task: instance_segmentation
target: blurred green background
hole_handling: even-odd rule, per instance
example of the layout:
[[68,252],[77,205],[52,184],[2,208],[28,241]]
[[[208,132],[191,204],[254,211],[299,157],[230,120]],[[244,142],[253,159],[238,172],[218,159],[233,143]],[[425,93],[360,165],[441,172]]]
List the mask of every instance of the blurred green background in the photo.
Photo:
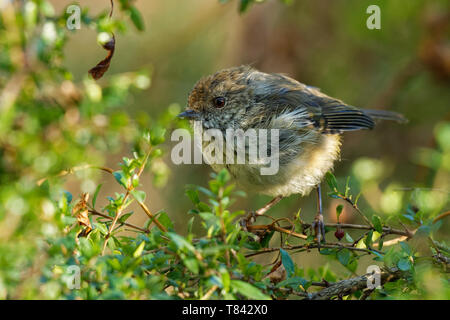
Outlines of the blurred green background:
[[[239,14],[235,0],[224,3],[208,0],[177,0],[136,1],[145,23],[145,31],[116,35],[116,53],[105,79],[117,73],[145,69],[151,70],[151,86],[123,105],[123,111],[129,114],[132,121],[148,117],[155,117],[175,103],[181,111],[185,106],[188,94],[197,80],[220,69],[243,64],[250,64],[261,71],[285,73],[301,82],[321,88],[323,92],[359,107],[391,110],[403,113],[410,121],[405,125],[388,122],[379,123],[374,131],[362,131],[345,134],[340,163],[336,163],[335,173],[342,185],[350,175],[350,185],[355,193],[362,190],[361,205],[366,211],[388,215],[405,209],[403,204],[412,197],[436,211],[448,209],[450,182],[448,170],[441,170],[429,161],[431,151],[437,144],[435,136],[440,124],[447,124],[445,143],[449,144],[448,125],[450,118],[450,70],[448,1],[293,1],[287,5],[279,1],[268,1],[251,6],[246,12]],[[211,169],[206,165],[173,165],[170,160],[170,147],[174,145],[168,138],[165,163],[170,167],[170,175],[162,188],[154,188],[142,181],[149,194],[149,206],[155,212],[163,208],[175,222],[175,228],[183,233],[188,218],[187,211],[191,206],[189,199],[184,195],[186,184],[206,185]],[[104,51],[96,45],[96,31],[82,28],[71,35],[66,50],[66,66],[80,82],[86,77],[88,69],[102,59]],[[274,217],[293,216],[301,207],[304,220],[311,221],[315,214],[315,193],[307,197],[292,196],[284,200],[270,212]],[[271,199],[246,190],[249,196],[238,201],[234,207],[238,209],[255,210]],[[375,3],[381,8],[381,30],[370,30],[366,27],[367,7]],[[326,221],[335,221],[336,200],[325,199]],[[95,13],[107,9],[107,2],[79,1],[81,6],[88,6]],[[346,206],[340,222],[360,222],[359,217]],[[127,149],[110,156],[108,165],[115,167]],[[107,187],[109,176],[105,175],[100,195],[112,193]],[[64,1],[53,1],[56,8],[62,9],[68,4]],[[413,191],[415,187],[433,188],[433,190]],[[93,192],[94,184],[88,184],[85,191]],[[323,263],[321,256],[311,263]],[[133,222],[142,223],[135,214]],[[80,191],[68,188],[75,194]]]
[[[342,187],[349,175],[351,191],[356,195],[361,191],[360,208],[368,214],[376,213],[384,217],[405,212],[409,202],[435,216],[450,209],[450,6],[449,0],[388,1],[374,0],[257,1],[241,14],[238,1],[196,0],[139,0],[134,3],[141,13],[145,28],[141,32],[129,23],[127,33],[116,32],[116,50],[109,69],[98,85],[112,82],[114,87],[103,91],[104,96],[116,89],[122,97],[96,103],[100,111],[104,104],[113,104],[114,108],[104,107],[113,127],[122,128],[128,123],[136,123],[144,127],[165,112],[172,116],[184,109],[189,92],[200,77],[231,66],[250,64],[261,71],[284,73],[306,84],[318,87],[325,93],[358,107],[390,110],[403,113],[410,121],[404,125],[388,122],[381,123],[372,131],[345,133],[340,162],[336,163],[335,174]],[[68,164],[92,163],[98,149],[107,154],[105,160],[98,158],[99,163],[116,169],[123,156],[129,156],[133,142],[125,129],[121,131],[122,143],[104,143],[99,147],[87,137],[102,133],[106,119],[96,114],[89,125],[80,124],[78,111],[67,107],[59,124],[72,128],[79,147],[65,160],[60,141],[68,138],[60,135],[58,128],[26,124],[28,130],[45,128],[46,139],[55,142],[53,155],[61,153],[61,159],[50,160],[32,143],[23,142],[23,148],[34,163],[32,178],[37,171],[41,178],[57,173]],[[152,163],[151,173],[144,173],[141,183],[147,194],[147,203],[152,212],[165,211],[174,221],[176,231],[184,234],[192,205],[185,193],[185,184],[207,185],[211,169],[206,165],[172,165],[170,158],[170,129],[163,159]],[[89,100],[94,101],[99,88],[95,82],[88,79],[88,70],[106,56],[105,52],[97,42],[98,31],[83,24],[80,30],[68,32],[62,64],[73,76],[73,82],[85,87]],[[0,218],[22,206],[25,213],[33,203],[14,196],[25,190],[22,185],[31,183],[23,172],[14,177],[9,166],[16,161],[5,146],[1,153],[0,177],[4,188],[1,192]],[[110,175],[89,171],[82,171],[64,178],[63,187],[77,197],[82,192],[94,193],[97,183],[103,183],[98,199],[99,207],[107,203],[105,197],[119,190]],[[303,220],[312,221],[316,211],[315,194],[306,197],[292,196],[282,201],[269,212],[275,217],[293,217],[300,208]],[[271,199],[245,190],[249,194],[232,205],[234,209],[255,210]],[[381,8],[381,30],[368,30],[366,8],[374,3]],[[300,266],[319,266],[329,260],[324,256],[303,253],[295,256]],[[109,11],[109,1],[86,1],[76,2],[93,14]],[[324,197],[325,221],[336,221],[335,209],[339,201]],[[361,219],[346,205],[340,222],[359,223]],[[0,240],[9,238],[11,220],[0,224]],[[56,12],[61,12],[73,1],[51,0]],[[136,213],[128,221],[141,226],[147,217]],[[131,80],[120,74],[136,72],[145,76]],[[448,218],[441,229],[441,236],[448,240]],[[130,80],[140,89],[126,94]],[[14,134],[7,135],[0,130],[0,136],[13,143]],[[20,182],[11,190],[6,185],[16,180]],[[80,108],[83,115],[89,111],[87,103]],[[1,86],[8,82],[1,77]],[[159,177],[154,184],[151,176]]]

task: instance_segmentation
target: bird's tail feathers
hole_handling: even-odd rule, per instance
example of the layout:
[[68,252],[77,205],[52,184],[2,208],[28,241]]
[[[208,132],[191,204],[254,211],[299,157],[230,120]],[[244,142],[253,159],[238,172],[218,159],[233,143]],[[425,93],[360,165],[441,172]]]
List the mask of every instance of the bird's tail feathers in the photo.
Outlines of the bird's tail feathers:
[[376,120],[388,120],[395,121],[401,123],[407,123],[408,119],[401,114],[396,112],[383,110],[363,109],[362,111],[366,114],[372,118]]

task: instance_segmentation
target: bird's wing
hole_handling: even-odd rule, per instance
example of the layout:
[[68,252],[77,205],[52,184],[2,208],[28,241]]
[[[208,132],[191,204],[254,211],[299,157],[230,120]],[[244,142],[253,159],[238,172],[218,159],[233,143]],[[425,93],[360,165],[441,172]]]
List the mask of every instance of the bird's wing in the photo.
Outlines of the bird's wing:
[[325,95],[316,88],[307,86],[295,80],[283,75],[277,74],[271,74],[270,78],[266,78],[264,82],[256,86],[255,94],[257,102],[272,107],[282,121],[287,121],[291,126],[297,123],[303,127],[309,126],[323,133],[338,133],[363,129],[372,129],[375,125],[373,119],[361,109],[348,105],[341,101]]

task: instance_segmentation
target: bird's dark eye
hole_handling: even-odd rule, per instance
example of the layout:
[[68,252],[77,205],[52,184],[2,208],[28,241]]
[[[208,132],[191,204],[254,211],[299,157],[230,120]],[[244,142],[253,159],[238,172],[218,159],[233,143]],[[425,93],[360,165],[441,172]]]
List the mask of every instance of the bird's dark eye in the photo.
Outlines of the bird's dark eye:
[[213,101],[215,106],[215,107],[220,108],[224,107],[226,101],[224,97],[216,97],[216,99],[215,97]]

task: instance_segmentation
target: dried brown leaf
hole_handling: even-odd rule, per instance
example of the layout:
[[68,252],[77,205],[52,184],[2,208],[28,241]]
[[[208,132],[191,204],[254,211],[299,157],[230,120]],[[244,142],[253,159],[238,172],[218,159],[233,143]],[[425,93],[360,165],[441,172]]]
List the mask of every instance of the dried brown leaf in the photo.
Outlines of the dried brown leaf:
[[111,38],[108,42],[103,45],[103,48],[108,51],[108,54],[106,58],[101,61],[94,67],[89,70],[89,73],[95,80],[100,79],[109,68],[111,60],[113,56],[115,48],[115,40],[114,33]]
[[76,218],[79,224],[86,227],[78,236],[80,237],[84,237],[88,235],[92,229],[91,223],[90,223],[88,211],[87,202],[89,198],[89,194],[87,193],[83,193],[80,200],[74,207],[72,212],[73,214]]
[[[106,43],[102,45],[103,48],[108,51],[108,54],[106,58],[99,62],[96,66],[92,68],[88,71],[91,76],[96,80],[100,79],[109,68],[110,64],[111,61],[114,54],[115,46],[115,38],[113,33],[112,36],[110,40]],[[114,10],[114,4],[113,0],[110,0],[111,7],[109,15],[109,18],[111,18]]]

